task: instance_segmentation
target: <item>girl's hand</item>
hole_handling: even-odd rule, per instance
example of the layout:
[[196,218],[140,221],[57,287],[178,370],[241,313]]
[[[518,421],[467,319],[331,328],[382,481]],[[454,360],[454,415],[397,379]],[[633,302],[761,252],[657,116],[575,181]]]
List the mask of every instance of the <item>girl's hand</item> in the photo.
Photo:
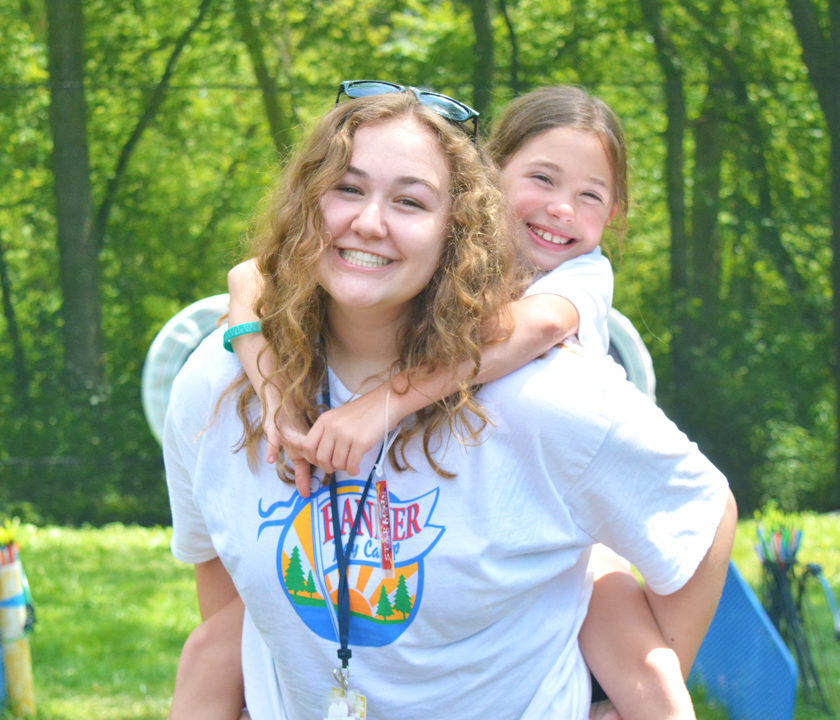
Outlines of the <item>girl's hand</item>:
[[311,474],[311,465],[309,457],[305,451],[308,428],[303,420],[296,414],[291,414],[283,410],[279,410],[279,398],[275,388],[266,386],[266,411],[263,427],[267,442],[266,461],[272,464],[276,463],[282,446],[286,457],[294,467],[296,489],[305,499],[310,496]]
[[398,424],[401,419],[393,395],[389,404],[387,396],[388,385],[384,384],[344,405],[323,413],[313,425],[307,436],[303,452],[318,467],[329,473],[343,471],[353,476],[358,475],[362,458],[372,448],[382,441],[385,433],[385,406],[389,405],[389,431]]

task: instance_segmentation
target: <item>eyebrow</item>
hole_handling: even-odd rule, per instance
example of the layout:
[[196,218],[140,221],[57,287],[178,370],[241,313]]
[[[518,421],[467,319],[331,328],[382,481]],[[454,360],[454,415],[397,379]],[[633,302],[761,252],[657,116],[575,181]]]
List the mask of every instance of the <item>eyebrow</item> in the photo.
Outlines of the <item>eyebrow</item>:
[[[548,160],[536,160],[531,164],[535,167],[539,167],[551,170],[559,174],[563,174],[563,169],[555,163]],[[586,178],[589,182],[591,182],[600,186],[608,190],[612,189],[610,183],[604,179],[598,176],[591,175]]]
[[[396,178],[396,184],[403,186],[418,184],[422,185],[428,188],[437,195],[441,195],[439,187],[429,180],[419,177],[409,175]],[[348,167],[347,172],[365,178],[371,177],[367,172],[352,165]]]

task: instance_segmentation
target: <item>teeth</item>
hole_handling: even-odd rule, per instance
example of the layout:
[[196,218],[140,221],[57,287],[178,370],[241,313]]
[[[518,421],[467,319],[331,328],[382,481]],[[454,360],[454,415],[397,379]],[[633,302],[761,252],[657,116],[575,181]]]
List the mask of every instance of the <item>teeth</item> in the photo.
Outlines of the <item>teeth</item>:
[[341,249],[340,256],[348,263],[359,266],[373,268],[383,267],[391,262],[387,258],[377,255],[356,250]]
[[567,245],[573,241],[573,238],[562,237],[554,235],[546,231],[536,228],[532,226],[531,229],[537,236],[546,241],[554,244],[563,245]]

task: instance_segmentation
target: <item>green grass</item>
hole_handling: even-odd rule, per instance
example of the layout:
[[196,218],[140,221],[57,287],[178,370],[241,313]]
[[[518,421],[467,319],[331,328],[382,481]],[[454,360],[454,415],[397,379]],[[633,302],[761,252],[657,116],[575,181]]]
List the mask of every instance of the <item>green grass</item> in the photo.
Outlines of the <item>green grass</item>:
[[[814,611],[814,617],[819,634],[809,634],[809,644],[813,654],[826,668],[824,682],[826,692],[832,702],[832,715],[804,702],[800,692],[795,713],[795,720],[827,720],[840,716],[840,643],[834,637],[832,617],[823,592],[814,580],[807,597]],[[802,545],[798,554],[798,560],[803,563],[815,563],[822,566],[824,574],[836,596],[840,599],[840,515],[834,514],[819,515],[812,513],[802,513],[799,518],[803,536]],[[755,520],[743,520],[739,524],[733,551],[733,560],[748,583],[758,591],[761,582],[762,568],[754,548],[756,541]]]
[[[191,568],[175,562],[169,551],[170,530],[163,528],[143,528],[114,525],[98,529],[37,528],[25,525],[20,531],[23,558],[36,605],[37,623],[35,632],[30,636],[39,720],[159,720],[166,717],[178,658],[183,640],[198,619]],[[840,516],[803,515],[804,542],[799,559],[820,564],[836,593],[840,595]],[[755,522],[740,522],[733,558],[744,576],[755,588],[760,580],[760,565],[754,551]],[[815,593],[812,600],[823,613],[824,638],[821,649],[831,670],[828,681],[835,696],[840,697],[840,643],[834,642],[830,618],[823,596]],[[795,720],[829,720],[830,715],[798,701]],[[725,715],[698,700],[698,717],[704,720],[725,720]]]
[[96,529],[35,528],[28,525],[21,530],[22,555],[36,607],[36,630],[30,636],[39,720],[153,720],[167,717],[178,656],[185,637],[198,620],[191,567],[176,563],[169,550],[170,530],[161,528],[141,528],[117,525]]

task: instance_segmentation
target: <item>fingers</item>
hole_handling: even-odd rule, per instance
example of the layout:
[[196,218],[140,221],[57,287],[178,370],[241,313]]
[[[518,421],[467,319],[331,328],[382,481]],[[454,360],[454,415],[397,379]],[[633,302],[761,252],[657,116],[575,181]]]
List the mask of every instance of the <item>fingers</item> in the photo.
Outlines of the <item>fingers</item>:
[[313,464],[329,473],[344,471],[351,475],[358,475],[360,462],[365,450],[360,448],[350,433],[336,432],[334,428],[320,419],[326,417],[322,415],[314,425],[308,434],[305,443],[305,454],[312,459]]
[[265,458],[268,463],[273,464],[277,462],[282,448],[286,459],[293,465],[296,488],[302,497],[308,498],[311,490],[311,469],[310,456],[306,453],[304,443],[306,436],[296,431],[289,430],[284,434],[280,432],[277,426],[272,423],[266,423],[265,428],[267,446]]
[[294,428],[286,428],[282,431],[272,422],[267,422],[264,427],[267,442],[266,461],[273,464],[283,455],[293,464],[295,475],[295,484],[302,497],[309,497],[313,465],[328,474],[343,471],[352,476],[358,476],[364,455],[380,440],[379,431],[370,431],[365,423],[359,424],[360,417],[341,420],[340,410],[332,410],[320,416],[306,434]]
[[347,459],[351,445],[347,441],[341,440],[333,440],[329,442],[322,441],[315,457],[317,466],[324,468],[326,472],[347,471]]
[[367,449],[359,444],[354,442],[351,447],[346,459],[346,472],[352,475],[358,475],[360,471],[360,467],[361,461]]
[[310,462],[304,458],[298,458],[293,461],[295,476],[295,486],[300,495],[304,498],[308,498],[310,494],[311,482]]
[[265,459],[267,463],[272,464],[276,464],[279,453],[279,443],[272,442],[272,441],[268,439]]
[[[328,472],[344,471],[351,475],[358,475],[364,456],[382,440],[381,425],[371,421],[371,411],[358,399],[346,405],[323,413],[315,422],[306,437],[306,455],[319,467]],[[377,411],[374,416],[381,417]]]
[[310,429],[302,443],[302,450],[305,455],[310,458],[312,464],[321,469],[328,474],[336,471],[331,464],[332,455],[332,443],[329,438],[324,438],[323,429],[323,425],[316,420],[315,424]]
[[270,464],[276,463],[278,458],[281,445],[288,452],[287,442],[274,422],[265,420],[263,427],[266,438],[267,444],[265,459]]

